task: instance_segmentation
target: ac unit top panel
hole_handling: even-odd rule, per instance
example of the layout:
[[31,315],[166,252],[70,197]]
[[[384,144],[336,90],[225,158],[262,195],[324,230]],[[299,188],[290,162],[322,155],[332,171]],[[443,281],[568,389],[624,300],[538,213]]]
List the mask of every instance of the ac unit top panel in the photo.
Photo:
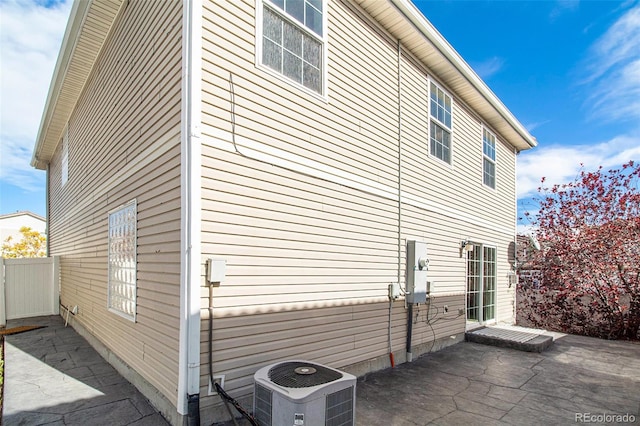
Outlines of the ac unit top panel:
[[268,376],[271,381],[281,386],[293,388],[303,388],[315,386],[334,381],[343,377],[342,373],[336,370],[331,369],[321,365],[300,361],[290,361],[278,364],[269,369]]
[[289,360],[267,366],[258,370],[254,376],[255,381],[291,400],[300,403],[325,396],[349,386],[355,386],[357,378],[350,374],[325,366],[301,360]]

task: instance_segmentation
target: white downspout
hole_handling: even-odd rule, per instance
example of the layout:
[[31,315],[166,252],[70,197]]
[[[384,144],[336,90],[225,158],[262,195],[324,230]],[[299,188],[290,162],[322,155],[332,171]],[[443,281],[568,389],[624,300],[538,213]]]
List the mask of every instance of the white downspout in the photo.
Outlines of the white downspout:
[[[513,147],[514,153],[514,197],[515,219],[515,226],[513,238],[514,244],[513,262],[512,271],[515,274],[512,285],[509,281],[509,289],[513,292],[512,303],[512,316],[511,323],[516,325],[517,313],[517,299],[518,277],[517,270],[518,272],[518,182],[517,178],[518,174],[518,158],[520,151],[515,147]],[[512,280],[510,276],[508,280]]]
[[201,0],[183,0],[182,61],[181,141],[181,238],[180,303],[179,364],[177,406],[178,413],[182,415],[188,414],[189,396],[198,396],[200,389],[200,327],[201,315],[200,311],[201,227],[201,141],[200,137],[201,121],[201,63],[202,5]]
[[48,258],[51,254],[50,253],[50,163],[47,163],[46,168],[46,182],[45,195],[46,199],[45,214],[45,222],[46,244],[46,255]]
[[[398,224],[397,235],[397,282],[399,289],[401,285],[402,271],[402,48],[400,38],[397,41],[397,70],[398,114],[397,118],[398,122],[398,132],[397,136],[398,150],[397,169],[398,167],[398,190],[397,194],[398,200],[398,207],[397,220]],[[392,318],[393,298],[390,297],[389,306],[389,320],[388,341],[390,361],[391,367],[395,367],[395,362],[393,353],[392,338]]]

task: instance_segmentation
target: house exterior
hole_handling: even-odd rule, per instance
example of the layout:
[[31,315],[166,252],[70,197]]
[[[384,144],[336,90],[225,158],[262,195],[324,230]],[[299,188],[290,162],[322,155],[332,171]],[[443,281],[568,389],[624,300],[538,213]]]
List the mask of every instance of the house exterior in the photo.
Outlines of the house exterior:
[[29,211],[18,211],[18,212],[0,215],[0,243],[4,243],[10,236],[13,242],[21,241],[22,237],[20,230],[23,227],[28,227],[43,234],[46,234],[46,219],[41,216]]
[[[286,359],[305,359],[360,374],[390,366],[393,353],[396,363],[462,340],[467,327],[514,319],[513,254],[516,230],[516,155],[537,142],[409,0],[196,1],[93,0],[75,2],[53,78],[31,164],[47,171],[50,253],[61,257],[61,305],[79,307],[71,323],[176,425],[199,414],[204,423],[226,418],[219,396],[209,395],[209,318],[212,323],[212,368],[214,376],[224,376],[224,389],[249,409],[254,374],[260,367]],[[405,303],[408,241],[427,244],[429,297],[419,304]],[[390,285],[401,296],[390,302]]]
[[534,251],[540,250],[538,249],[535,244],[539,244],[535,238],[530,235],[517,234],[517,267],[518,283],[521,287],[538,289],[542,284],[542,280],[541,271],[535,268],[533,260]]

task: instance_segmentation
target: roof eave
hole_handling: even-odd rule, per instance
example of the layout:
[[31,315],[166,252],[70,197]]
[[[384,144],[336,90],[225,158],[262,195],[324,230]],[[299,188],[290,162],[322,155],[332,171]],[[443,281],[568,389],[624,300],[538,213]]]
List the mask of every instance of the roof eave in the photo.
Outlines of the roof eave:
[[510,141],[518,151],[529,149],[537,146],[537,141],[524,127],[474,71],[437,30],[423,15],[410,0],[390,0],[394,5],[413,25],[423,36],[433,44],[457,71],[491,106],[512,129]]
[[62,43],[51,81],[35,145],[32,156],[31,166],[40,169],[45,169],[48,162],[41,159],[41,155],[44,145],[48,127],[54,112],[54,107],[59,96],[63,81],[75,46],[75,42],[90,2],[88,1],[75,0],[72,7]]
[[[40,169],[45,169],[52,157],[56,147],[61,138],[65,126],[90,74],[94,64],[117,16],[124,0],[74,0],[51,82],[32,155],[31,166]],[[68,78],[68,74],[72,74],[75,78]],[[77,51],[83,52],[78,55]]]

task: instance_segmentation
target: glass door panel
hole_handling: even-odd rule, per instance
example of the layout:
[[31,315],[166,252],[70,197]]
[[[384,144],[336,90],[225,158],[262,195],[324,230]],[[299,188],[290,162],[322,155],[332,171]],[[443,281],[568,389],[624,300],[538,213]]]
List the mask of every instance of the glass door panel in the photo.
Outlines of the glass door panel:
[[496,249],[491,247],[483,247],[483,287],[482,291],[483,295],[483,320],[486,321],[495,319],[496,282],[497,278],[496,269]]
[[481,323],[495,319],[496,287],[497,280],[496,255],[496,248],[492,247],[486,247],[481,244],[473,244],[473,250],[467,252],[467,321]]
[[478,249],[479,246],[474,245],[472,251],[467,252],[467,321],[482,321],[480,313],[481,280],[481,273],[482,265],[480,257],[482,251]]

